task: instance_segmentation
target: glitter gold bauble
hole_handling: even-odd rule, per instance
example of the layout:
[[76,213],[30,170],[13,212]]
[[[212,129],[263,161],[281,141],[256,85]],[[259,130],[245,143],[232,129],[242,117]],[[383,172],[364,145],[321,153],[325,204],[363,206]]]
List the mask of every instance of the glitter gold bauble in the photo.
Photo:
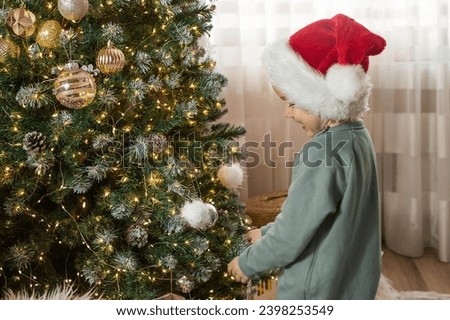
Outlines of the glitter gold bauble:
[[61,15],[65,18],[69,20],[79,20],[86,16],[87,13],[89,8],[89,4],[88,0],[58,0],[58,9]]
[[125,64],[125,57],[122,51],[116,48],[112,45],[109,40],[107,47],[101,49],[98,54],[96,60],[96,64],[98,69],[102,72],[106,74],[114,74],[120,72],[123,68]]
[[54,20],[50,20],[43,23],[39,28],[37,32],[36,38],[36,42],[43,47],[48,48],[55,48],[59,46],[60,40],[60,34],[62,29],[60,24]]
[[53,92],[60,103],[68,108],[77,109],[83,108],[90,104],[94,100],[96,93],[96,85],[95,80],[91,74],[79,68],[78,62],[70,62],[65,65],[64,69],[55,80]]
[[4,62],[6,60],[7,56],[11,56],[16,57],[18,56],[20,52],[20,48],[12,41],[8,39],[6,39],[0,38],[0,62]]
[[17,9],[10,11],[6,19],[7,26],[12,33],[18,36],[25,37],[31,36],[35,32],[36,28],[34,24],[36,20],[35,15],[30,11],[22,7]]

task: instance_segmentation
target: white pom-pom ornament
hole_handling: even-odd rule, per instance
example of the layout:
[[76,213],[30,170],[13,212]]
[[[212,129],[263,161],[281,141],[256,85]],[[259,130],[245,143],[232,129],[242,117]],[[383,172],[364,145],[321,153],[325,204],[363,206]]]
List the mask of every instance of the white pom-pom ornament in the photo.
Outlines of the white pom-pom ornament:
[[217,176],[221,183],[226,187],[230,189],[236,189],[240,187],[243,181],[243,175],[244,177],[243,171],[241,167],[238,163],[234,163],[230,165],[223,165],[218,171]]
[[185,203],[181,210],[181,215],[184,220],[193,228],[198,229],[205,229],[214,225],[218,218],[218,214],[216,209],[213,205],[205,203],[200,200],[193,200]]

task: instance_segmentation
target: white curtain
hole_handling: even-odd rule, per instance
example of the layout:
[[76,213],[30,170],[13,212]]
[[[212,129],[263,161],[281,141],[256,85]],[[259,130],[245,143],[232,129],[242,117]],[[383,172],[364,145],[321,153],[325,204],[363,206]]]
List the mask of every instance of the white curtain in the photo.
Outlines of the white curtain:
[[229,113],[223,120],[245,126],[248,132],[243,141],[250,156],[247,162],[247,182],[242,194],[244,198],[288,188],[290,176],[289,163],[307,138],[299,126],[283,117],[283,105],[272,91],[265,71],[260,62],[260,55],[265,46],[276,39],[286,38],[308,23],[340,13],[350,16],[387,40],[387,48],[381,55],[371,58],[369,73],[374,86],[371,102],[372,111],[366,116],[365,122],[371,133],[377,153],[382,204],[383,234],[387,246],[401,254],[414,257],[421,256],[425,245],[438,248],[440,261],[450,262],[450,71],[449,63],[450,59],[450,5],[448,0],[388,0],[346,0],[218,0],[211,38],[212,47],[217,63],[217,70],[228,78],[229,84],[224,93]]

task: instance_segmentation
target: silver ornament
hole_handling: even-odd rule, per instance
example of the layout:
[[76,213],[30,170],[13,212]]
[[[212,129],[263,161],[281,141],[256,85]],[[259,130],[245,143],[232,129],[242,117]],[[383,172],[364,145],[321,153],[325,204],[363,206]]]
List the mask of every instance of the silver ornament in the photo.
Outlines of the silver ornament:
[[58,0],[58,9],[61,15],[65,18],[69,20],[79,20],[83,18],[87,13],[89,8],[89,4],[88,0]]

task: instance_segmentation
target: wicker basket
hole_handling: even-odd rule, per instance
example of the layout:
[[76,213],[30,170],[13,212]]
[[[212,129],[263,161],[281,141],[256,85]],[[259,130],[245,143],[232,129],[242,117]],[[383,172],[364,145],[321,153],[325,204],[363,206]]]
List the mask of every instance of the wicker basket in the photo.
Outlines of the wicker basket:
[[287,196],[287,190],[263,194],[253,197],[249,198],[246,203],[246,213],[250,216],[252,220],[252,224],[257,227],[263,226],[270,222],[274,221],[282,206]]

